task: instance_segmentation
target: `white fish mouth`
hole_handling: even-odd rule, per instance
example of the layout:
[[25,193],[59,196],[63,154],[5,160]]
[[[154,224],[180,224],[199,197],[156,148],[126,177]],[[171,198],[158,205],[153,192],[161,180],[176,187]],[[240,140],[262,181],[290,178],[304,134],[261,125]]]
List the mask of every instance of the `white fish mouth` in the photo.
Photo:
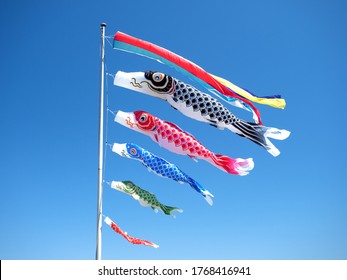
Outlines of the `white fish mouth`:
[[153,90],[149,87],[150,81],[145,78],[145,73],[143,72],[129,72],[129,73],[121,71],[118,71],[115,76],[114,81],[114,85],[136,91],[153,96],[159,98],[166,100],[165,94],[159,94]]
[[118,71],[115,76],[114,81],[114,85],[145,93],[145,89],[148,88],[147,81],[145,77],[145,73],[143,72],[129,72],[129,73],[121,71]]
[[124,112],[119,110],[116,115],[114,121],[126,127],[139,132],[142,132],[142,130],[140,130],[136,124],[136,120],[134,114],[129,112]]
[[123,182],[119,181],[112,181],[111,184],[111,188],[121,191],[123,191],[125,188],[125,184]]
[[114,143],[112,147],[112,151],[123,157],[130,157],[128,153],[126,148],[126,144],[125,143],[123,144]]

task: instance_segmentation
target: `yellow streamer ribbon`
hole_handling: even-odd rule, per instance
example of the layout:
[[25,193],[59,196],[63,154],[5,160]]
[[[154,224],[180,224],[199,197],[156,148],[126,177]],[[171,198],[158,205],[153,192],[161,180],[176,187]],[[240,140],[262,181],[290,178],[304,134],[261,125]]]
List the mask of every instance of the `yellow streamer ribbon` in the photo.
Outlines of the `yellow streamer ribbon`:
[[261,104],[272,106],[272,107],[284,109],[286,105],[286,103],[285,99],[281,98],[272,98],[258,97],[254,96],[248,92],[241,88],[235,85],[229,81],[223,78],[210,74],[212,77],[225,86],[229,88],[241,96],[253,102],[255,102]]

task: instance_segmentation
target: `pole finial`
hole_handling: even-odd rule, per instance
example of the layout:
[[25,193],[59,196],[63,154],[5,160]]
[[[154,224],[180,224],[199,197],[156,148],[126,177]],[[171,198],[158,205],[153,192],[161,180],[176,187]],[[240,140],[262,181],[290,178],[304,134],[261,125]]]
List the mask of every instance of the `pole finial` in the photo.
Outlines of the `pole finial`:
[[105,23],[101,23],[100,26],[102,27],[106,27],[108,25]]

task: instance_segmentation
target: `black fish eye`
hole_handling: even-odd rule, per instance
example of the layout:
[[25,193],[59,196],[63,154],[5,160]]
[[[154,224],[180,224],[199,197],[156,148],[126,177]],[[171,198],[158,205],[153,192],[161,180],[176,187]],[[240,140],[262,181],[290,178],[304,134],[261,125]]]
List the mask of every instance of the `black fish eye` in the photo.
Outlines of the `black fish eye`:
[[145,122],[147,119],[147,114],[142,114],[140,117],[140,121],[143,122]]

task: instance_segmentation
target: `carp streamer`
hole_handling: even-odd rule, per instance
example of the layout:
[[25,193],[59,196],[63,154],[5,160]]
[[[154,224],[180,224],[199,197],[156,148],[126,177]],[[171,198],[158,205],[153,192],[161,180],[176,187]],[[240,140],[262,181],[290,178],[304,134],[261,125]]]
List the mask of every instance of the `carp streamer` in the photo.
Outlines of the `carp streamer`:
[[104,222],[108,225],[117,233],[121,235],[128,241],[133,244],[138,245],[153,246],[151,247],[157,248],[160,246],[146,240],[141,239],[130,236],[127,232],[125,232],[116,224],[108,217],[105,217]]
[[117,32],[114,37],[113,48],[143,56],[150,58],[174,68],[181,73],[188,76],[193,80],[199,83],[211,92],[234,106],[245,109],[253,113],[253,117],[254,121],[261,124],[260,114],[257,109],[250,101],[271,106],[277,108],[284,108],[286,104],[284,99],[279,95],[259,97],[249,91],[235,85],[227,80],[209,73],[199,66],[192,62],[166,49],[149,42],[136,38],[121,32]]

